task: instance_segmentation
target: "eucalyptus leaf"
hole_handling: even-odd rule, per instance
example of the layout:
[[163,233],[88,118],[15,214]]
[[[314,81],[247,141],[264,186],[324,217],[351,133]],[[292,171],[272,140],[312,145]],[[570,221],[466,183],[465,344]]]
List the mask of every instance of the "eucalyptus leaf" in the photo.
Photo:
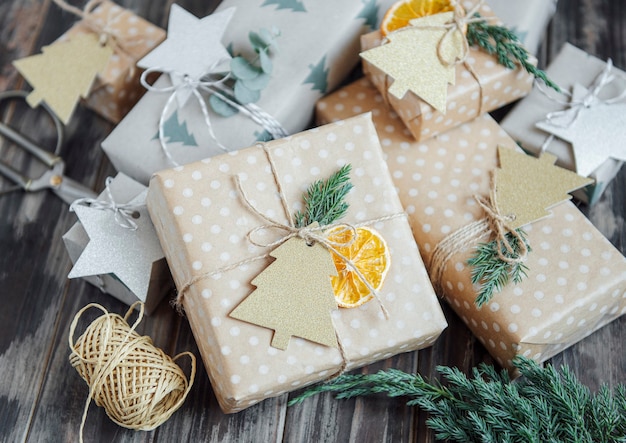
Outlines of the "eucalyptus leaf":
[[238,110],[227,103],[218,96],[213,94],[209,98],[209,104],[214,112],[221,116],[225,117],[229,117],[238,113]]
[[255,102],[260,98],[260,90],[253,90],[249,88],[244,84],[242,80],[235,81],[234,90],[235,98],[239,103],[244,104]]
[[271,45],[271,39],[270,41],[266,41],[259,33],[253,31],[249,31],[249,40],[252,46],[256,52],[258,52],[262,50]]
[[260,91],[266,87],[270,79],[270,75],[266,73],[263,73],[253,79],[247,80],[241,80],[237,82],[241,82],[247,88],[253,91]]
[[272,47],[276,47],[276,38],[279,34],[279,32],[277,28],[274,29],[278,32],[278,34],[265,28],[261,28],[259,32],[264,41],[268,44],[267,45]]
[[255,66],[251,64],[245,58],[241,57],[236,57],[231,60],[231,71],[233,75],[239,79],[247,79],[245,80],[253,79],[261,73],[261,70]]
[[273,69],[273,64],[267,52],[267,50],[261,50],[259,53],[260,62],[262,71],[267,74],[271,74],[271,73]]

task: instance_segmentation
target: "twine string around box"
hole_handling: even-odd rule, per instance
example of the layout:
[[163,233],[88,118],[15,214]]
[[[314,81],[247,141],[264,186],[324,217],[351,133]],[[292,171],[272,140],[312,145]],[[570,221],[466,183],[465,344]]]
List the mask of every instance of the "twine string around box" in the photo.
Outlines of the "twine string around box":
[[138,229],[138,225],[134,220],[137,214],[137,210],[145,206],[146,205],[132,205],[128,203],[117,203],[114,198],[110,188],[113,178],[108,176],[105,182],[105,189],[107,200],[103,200],[91,198],[81,198],[74,201],[69,208],[70,212],[75,212],[75,208],[78,206],[87,206],[95,209],[113,211],[116,223],[123,228],[134,231]]
[[[89,386],[89,394],[83,412],[80,428],[80,442],[83,442],[83,432],[91,399],[104,408],[107,414],[116,424],[129,429],[138,430],[152,430],[164,423],[183,403],[189,393],[195,379],[196,367],[195,356],[190,352],[183,352],[171,358],[160,349],[154,346],[150,337],[140,335],[135,331],[144,314],[144,304],[136,301],[129,309],[125,316],[109,313],[103,306],[93,303],[87,305],[77,312],[71,324],[69,332],[70,361],[72,365]],[[77,340],[73,339],[79,320],[85,311],[92,308],[99,309],[104,313],[92,322]],[[189,356],[191,363],[190,375],[188,379],[175,361],[184,356]],[[128,323],[128,319],[138,305],[140,313],[131,327]]]
[[[520,233],[509,225],[515,219],[515,215],[502,214],[497,203],[495,182],[491,173],[489,197],[485,197],[477,194],[473,196],[485,214],[485,217],[462,227],[447,236],[438,243],[433,250],[430,261],[430,275],[437,292],[443,292],[443,274],[449,260],[455,255],[474,245],[486,236],[495,234],[498,259],[508,263],[523,263],[527,258],[529,250]],[[520,245],[520,251],[516,254],[510,242],[515,241]],[[506,234],[510,234],[515,240],[509,240]],[[506,256],[503,250],[507,251],[510,255]]]
[[[230,72],[215,80],[208,79],[211,72],[225,60],[217,60],[208,71],[197,79],[189,75],[166,70],[162,68],[150,68],[144,71],[140,78],[140,84],[149,91],[160,93],[170,93],[160,115],[158,127],[159,140],[162,151],[170,163],[174,166],[179,166],[178,162],[174,159],[168,146],[164,131],[165,121],[178,94],[184,91],[190,91],[200,106],[206,127],[211,138],[222,152],[230,152],[229,148],[222,143],[215,134],[206,102],[200,92],[202,90],[214,95],[252,120],[260,126],[276,139],[287,136],[287,132],[276,119],[256,105],[249,104],[242,105],[228,97],[228,88],[223,84],[230,78]],[[173,82],[172,86],[157,87],[147,82],[147,76],[154,72],[168,73]],[[174,85],[174,79],[181,79],[178,84]]]
[[111,9],[106,20],[101,24],[95,16],[95,9],[105,3],[105,0],[89,0],[82,9],[69,4],[64,0],[52,0],[56,5],[62,9],[75,15],[81,19],[81,23],[91,31],[98,36],[100,45],[110,45],[114,52],[122,56],[131,61],[128,77],[132,77],[136,70],[133,56],[129,50],[130,47],[144,43],[144,37],[122,37],[120,33],[114,26],[121,16],[124,11],[122,8],[116,13]]
[[[626,86],[622,85],[618,94],[608,98],[602,99],[600,95],[604,88],[615,82],[619,78],[612,72],[614,66],[611,58],[609,58],[604,68],[596,77],[593,81],[586,95],[580,99],[576,100],[571,93],[561,88],[561,94],[569,98],[569,101],[562,100],[545,90],[540,83],[536,83],[538,90],[546,97],[550,100],[564,107],[562,110],[550,112],[544,117],[544,121],[554,126],[562,128],[569,128],[577,121],[582,111],[601,104],[611,105],[619,102],[626,98]],[[543,143],[540,149],[540,153],[545,152],[554,139],[554,135],[550,134]]]
[[[470,52],[470,48],[469,43],[465,35],[467,26],[472,23],[482,23],[491,20],[495,20],[495,17],[491,17],[475,16],[484,4],[484,0],[480,0],[466,13],[460,3],[456,0],[451,0],[450,4],[454,7],[453,14],[453,18],[445,24],[425,24],[417,23],[393,31],[386,36],[384,42],[392,35],[417,29],[426,30],[443,30],[445,31],[437,45],[437,56],[442,65],[449,67],[454,65],[463,64],[465,68],[476,81],[479,88],[479,99],[478,115],[484,114],[484,104],[483,81],[468,60]],[[448,39],[453,38],[457,31],[462,37],[462,51],[461,55],[456,57],[452,60],[447,60],[443,52],[444,46]],[[389,86],[385,85],[385,91]]]

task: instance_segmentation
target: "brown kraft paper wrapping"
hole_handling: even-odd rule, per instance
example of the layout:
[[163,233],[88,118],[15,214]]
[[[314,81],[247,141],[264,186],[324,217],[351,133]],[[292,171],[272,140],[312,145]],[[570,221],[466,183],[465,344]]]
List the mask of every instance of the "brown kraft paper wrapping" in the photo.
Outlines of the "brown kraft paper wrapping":
[[[362,59],[364,73],[382,94],[385,100],[396,112],[417,141],[424,140],[453,128],[460,124],[471,120],[483,113],[497,109],[528,94],[532,88],[534,78],[522,68],[511,70],[499,64],[495,57],[478,48],[470,47],[466,63],[470,64],[476,77],[466,68],[465,63],[459,63],[456,67],[455,85],[448,85],[446,114],[441,113],[409,90],[401,100],[386,91],[394,80],[374,65]],[[382,37],[378,30],[361,36],[362,52],[381,45]],[[483,5],[479,13],[485,17],[494,17],[493,13],[488,5]]]
[[[129,11],[109,1],[104,1],[92,14],[98,24],[103,26],[107,24],[117,44],[113,46],[115,52],[102,72],[97,76],[88,98],[84,102],[86,106],[113,123],[118,123],[135,104],[145,91],[141,85],[139,79],[143,70],[135,66],[137,61],[149,52],[166,38],[165,31]],[[74,35],[94,32],[80,21],[59,38],[59,42],[69,38]]]
[[[570,201],[553,207],[551,216],[525,227],[532,249],[526,264],[529,268],[528,278],[518,285],[509,285],[480,310],[474,306],[476,294],[470,281],[470,270],[465,264],[472,251],[471,247],[455,256],[448,262],[441,284],[444,290],[442,295],[501,365],[511,369],[511,360],[517,353],[543,362],[626,312],[626,260]],[[498,145],[514,148],[514,142],[488,114],[425,142],[414,141],[397,115],[386,107],[381,96],[367,79],[360,79],[320,101],[317,106],[317,119],[320,124],[344,119],[361,112],[371,112],[386,156],[386,160],[404,206],[409,216],[412,229],[427,267],[434,247],[449,234],[470,223],[483,217],[482,211],[474,201],[473,194],[487,195],[489,188],[489,174],[498,164],[496,150]]]
[[[325,179],[346,163],[352,164],[351,180],[354,186],[347,199],[350,206],[347,214],[340,221],[355,224],[390,216],[395,217],[370,224],[385,238],[391,254],[391,266],[379,295],[390,316],[386,320],[376,299],[357,308],[333,310],[333,323],[345,349],[348,370],[400,353],[429,346],[440,334],[446,324],[388,172],[373,124],[368,114],[347,121],[318,128],[266,144],[267,153],[260,145],[157,173],[152,177],[147,203],[179,292],[195,277],[198,281],[185,291],[182,302],[218,400],[224,412],[236,412],[260,401],[328,378],[339,371],[343,362],[339,350],[292,336],[287,351],[269,347],[274,331],[229,317],[229,313],[255,289],[250,282],[273,261],[270,257],[255,260],[230,270],[222,270],[249,259],[261,257],[272,250],[252,245],[246,236],[253,228],[268,224],[245,205],[235,185],[235,175],[239,176],[243,188],[252,204],[263,213],[285,224],[287,220],[277,192],[277,184],[268,161],[269,155],[276,166],[276,177],[281,184],[292,212],[302,208],[302,193],[316,180]],[[205,273],[221,271],[210,278]]]

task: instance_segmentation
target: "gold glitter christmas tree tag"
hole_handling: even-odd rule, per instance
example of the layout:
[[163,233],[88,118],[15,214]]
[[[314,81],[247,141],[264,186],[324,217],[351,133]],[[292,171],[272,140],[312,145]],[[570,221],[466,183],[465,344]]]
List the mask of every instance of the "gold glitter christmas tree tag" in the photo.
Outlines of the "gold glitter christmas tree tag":
[[447,12],[410,20],[411,27],[403,28],[388,35],[388,43],[361,53],[361,57],[382,70],[394,80],[387,92],[401,100],[408,90],[414,93],[437,110],[445,114],[446,110],[448,84],[455,84],[455,62],[463,55],[465,37],[459,29],[447,29],[448,23],[453,22],[454,12]]
[[292,335],[331,347],[338,347],[335,329],[330,312],[338,308],[331,282],[331,276],[337,276],[337,271],[330,253],[323,245],[316,243],[310,246],[301,237],[293,237],[274,249],[270,255],[276,259],[256,277],[250,282],[257,288],[230,313],[231,317],[276,331],[270,345],[281,350],[286,350]]
[[568,170],[554,165],[557,157],[548,153],[544,153],[538,158],[507,148],[499,146],[498,151],[501,167],[494,170],[494,178],[496,189],[496,198],[500,213],[504,216],[514,216],[514,220],[508,223],[511,229],[516,229],[550,215],[547,209],[572,198],[568,193],[592,183],[592,179],[586,178]]
[[93,34],[80,34],[65,42],[55,43],[42,48],[42,54],[38,54],[14,61],[14,65],[34,89],[27,97],[28,105],[35,107],[44,100],[64,124],[68,122],[80,97],[87,98],[96,75],[104,69],[113,54],[111,46],[101,44],[97,36]]

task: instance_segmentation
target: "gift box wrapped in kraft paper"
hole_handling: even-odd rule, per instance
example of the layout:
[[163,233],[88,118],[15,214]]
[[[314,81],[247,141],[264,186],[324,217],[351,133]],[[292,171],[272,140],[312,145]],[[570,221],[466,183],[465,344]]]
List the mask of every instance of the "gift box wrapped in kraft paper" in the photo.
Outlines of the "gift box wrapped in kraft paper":
[[139,81],[142,70],[135,66],[135,63],[165,39],[165,31],[128,10],[121,7],[112,2],[104,0],[90,15],[88,19],[80,20],[57,40],[64,41],[81,34],[94,32],[94,26],[85,22],[86,20],[93,21],[99,26],[106,26],[107,33],[114,42],[112,46],[114,52],[104,69],[97,76],[88,97],[84,102],[86,106],[113,123],[118,123],[137,102],[145,91]]
[[557,0],[529,0],[524,2],[505,0],[489,0],[489,4],[495,13],[504,23],[508,27],[516,33],[523,44],[532,54],[536,54],[543,39],[548,24],[556,11],[557,5]]
[[[623,128],[626,112],[626,100],[623,95],[626,90],[626,73],[570,44],[566,43],[545,72],[565,91],[578,95],[573,98],[550,91],[543,91],[536,87],[528,96],[513,108],[502,121],[502,126],[526,151],[538,155],[543,149],[558,156],[560,165],[594,179],[595,183],[575,193],[575,197],[588,204],[596,203],[613,178],[617,175],[626,157],[626,132]],[[591,142],[585,142],[577,132],[588,135]],[[597,112],[602,113],[598,120],[588,124]],[[550,117],[555,122],[554,126],[547,124]],[[586,99],[591,105],[582,110]],[[537,126],[546,123],[543,127]]]
[[[236,412],[258,402],[396,354],[426,347],[432,344],[447,325],[429,280],[404,212],[390,178],[370,115],[364,115],[275,141],[157,173],[150,182],[148,206],[173,274],[181,303],[188,318],[216,395],[223,410],[228,413]],[[303,210],[303,193],[317,180],[326,180],[345,165],[351,165],[350,182],[353,187],[346,197],[347,211],[336,223],[344,223],[357,229],[352,245],[365,255],[342,252],[358,268],[369,255],[372,267],[361,267],[365,280],[373,283],[379,275],[385,277],[381,285],[375,284],[376,297],[356,307],[336,309],[335,301],[319,306],[319,299],[328,283],[328,274],[353,268],[341,259],[332,268],[315,272],[317,260],[309,260],[306,251],[287,258],[283,253],[289,246],[303,241],[289,219],[294,212]],[[304,330],[309,327],[321,330],[330,337],[328,341],[316,339]],[[328,240],[340,240],[330,234],[351,227],[314,231]],[[330,248],[317,238],[309,243],[328,257]],[[313,291],[299,304],[294,300],[304,290]],[[314,274],[320,274],[321,286],[308,284]],[[262,319],[257,322],[245,319],[249,315],[258,311]],[[387,263],[385,270],[373,271],[382,263]],[[282,281],[290,281],[281,293]],[[331,301],[339,293],[330,290]],[[287,326],[293,318],[296,324]]]
[[[386,37],[388,41],[383,44],[383,37],[380,30],[366,34],[361,37],[363,70],[365,74],[382,94],[388,104],[395,110],[416,140],[420,141],[449,130],[482,114],[499,108],[526,95],[532,89],[533,77],[520,67],[514,70],[508,69],[498,63],[497,58],[476,47],[469,47],[466,55],[462,57],[463,44],[459,43],[449,56],[453,59],[461,57],[465,61],[444,66],[439,59],[439,43],[444,35],[443,23],[452,18],[453,11],[420,19],[438,20],[422,24],[423,29],[413,26],[397,30]],[[408,32],[413,31],[438,33],[425,43],[425,37],[417,34],[418,42],[414,44]],[[485,18],[495,18],[489,6],[484,3],[478,12]],[[477,2],[463,2],[467,9],[474,6]],[[488,20],[490,24],[499,22]],[[413,61],[407,65],[407,60]]]
[[[441,294],[501,365],[511,369],[511,359],[518,353],[542,362],[626,312],[626,259],[588,220],[571,202],[564,202],[552,208],[548,217],[524,227],[531,249],[524,264],[528,267],[527,277],[518,284],[508,284],[479,310],[475,303],[477,291],[470,279],[470,269],[467,262],[475,248],[469,245],[461,252],[454,254],[447,262],[440,280]],[[365,79],[361,79],[322,99],[317,106],[317,119],[320,124],[346,119],[360,112],[371,112],[386,156],[386,160],[403,204],[409,216],[412,229],[429,272],[433,271],[431,263],[436,246],[450,234],[482,218],[484,212],[475,200],[474,195],[489,195],[490,172],[499,165],[497,151],[499,145],[511,150],[516,144],[488,114],[425,142],[414,141],[397,115],[388,109],[378,91]],[[520,193],[530,192],[520,186]]]
[[[139,224],[135,230],[122,226],[115,220],[116,214],[111,210],[115,205],[123,209],[125,205],[135,202],[145,207],[145,197],[146,187],[119,172],[114,178],[108,182],[107,187],[98,197],[98,202],[110,203],[108,212],[104,207],[95,214],[103,215],[102,219],[88,218],[92,222],[88,227],[95,239],[90,239],[90,234],[79,220],[63,236],[64,243],[73,264],[81,263],[73,270],[90,283],[128,305],[140,301],[144,303],[146,313],[151,314],[166,294],[173,292],[174,286],[167,264],[154,229],[148,229]],[[127,252],[126,256],[134,265],[124,264],[124,258],[115,252],[120,240],[115,238],[115,231],[124,235],[132,235],[136,243],[129,242],[118,246]],[[111,264],[102,261],[105,251],[114,256]],[[152,250],[156,251],[156,257],[153,262],[144,252]],[[91,241],[97,242],[91,245],[92,249],[79,261]],[[138,262],[142,262],[146,265],[135,270]],[[145,215],[147,223],[151,224],[146,210]],[[102,251],[110,245],[114,250]],[[101,267],[100,272],[96,272],[97,267]],[[115,275],[118,269],[120,275]]]
[[[232,6],[236,9],[220,41],[234,56],[240,55],[249,60],[259,59],[250,46],[249,33],[264,29],[277,31],[280,35],[275,38],[278,48],[268,51],[273,68],[267,84],[260,92],[260,99],[253,104],[278,123],[287,134],[299,132],[311,124],[315,102],[338,85],[359,62],[360,35],[376,27],[377,16],[384,12],[390,1],[344,0],[340,2],[288,2],[257,0],[227,0],[222,2],[212,15],[226,13]],[[165,117],[164,133],[171,158],[164,154],[159,138],[159,120],[171,94],[172,82],[168,75],[162,75],[153,88],[164,92],[149,91],[101,145],[116,169],[147,185],[153,172],[223,153],[224,149],[233,150],[248,147],[258,140],[270,140],[267,128],[240,112],[236,115],[224,117],[215,113],[209,105],[210,93],[199,87],[208,110],[213,137],[210,133],[199,101],[192,96],[183,106],[171,106]]]

